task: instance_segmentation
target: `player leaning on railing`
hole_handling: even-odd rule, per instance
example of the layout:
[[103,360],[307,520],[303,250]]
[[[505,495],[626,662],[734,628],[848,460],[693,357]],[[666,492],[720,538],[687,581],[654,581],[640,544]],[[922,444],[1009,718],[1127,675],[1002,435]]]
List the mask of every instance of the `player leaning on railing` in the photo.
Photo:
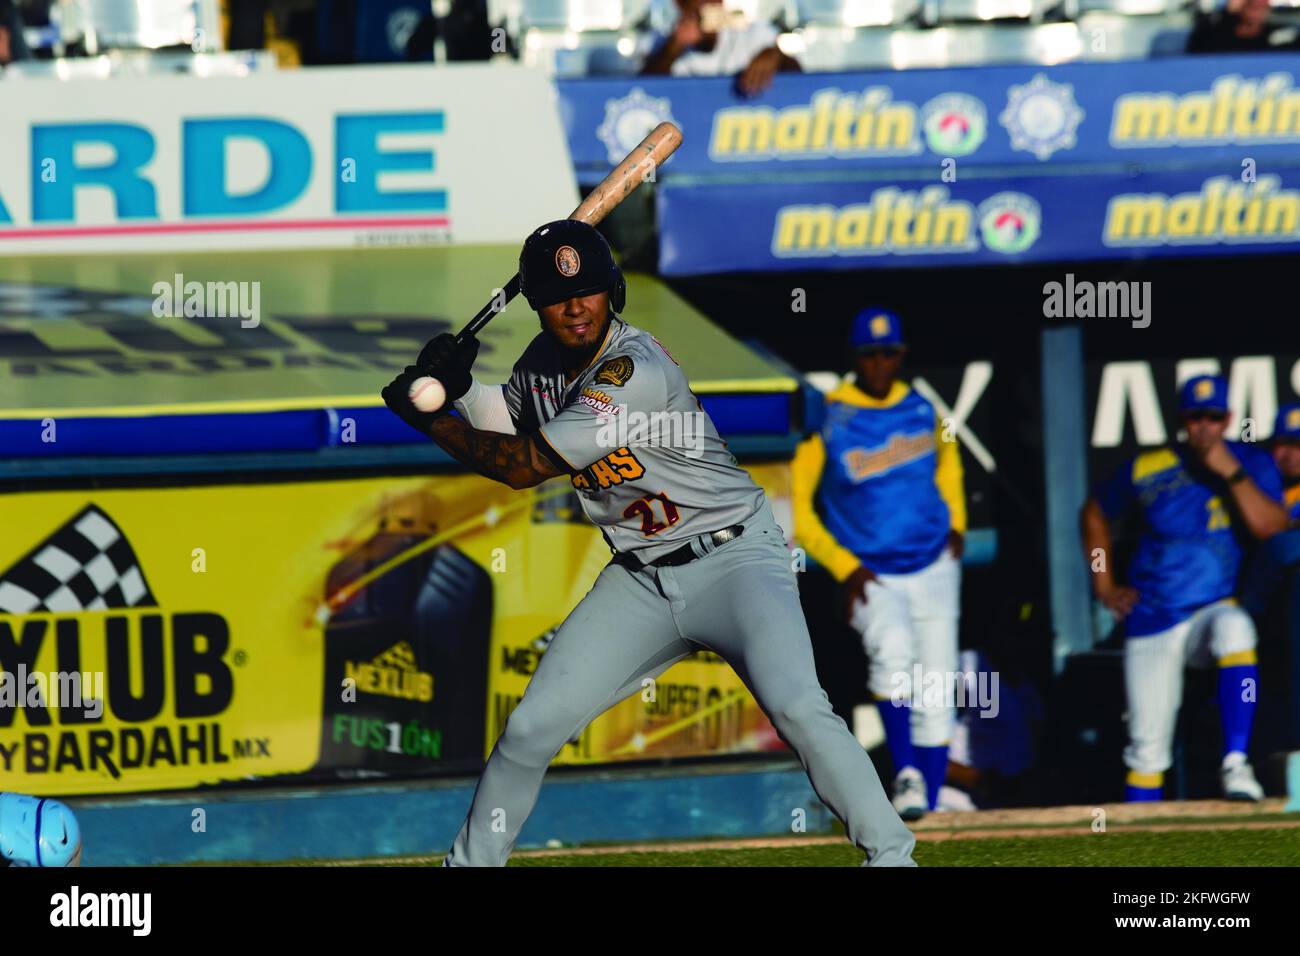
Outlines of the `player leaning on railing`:
[[[1094,488],[1081,514],[1084,547],[1096,596],[1125,626],[1124,666],[1130,742],[1123,755],[1128,769],[1126,799],[1133,801],[1162,799],[1164,772],[1170,767],[1176,717],[1181,704],[1184,666],[1216,666],[1223,735],[1221,786],[1226,798],[1257,801],[1264,795],[1247,758],[1258,685],[1255,624],[1234,598],[1245,539],[1267,539],[1286,527],[1281,478],[1269,456],[1260,449],[1223,439],[1229,419],[1227,382],[1219,376],[1198,376],[1185,383],[1180,392],[1180,411],[1188,439],[1184,443],[1139,454]],[[1138,538],[1124,585],[1115,577],[1110,523],[1126,515],[1139,521]]]
[[[601,528],[614,554],[590,591],[561,625],[488,759],[469,813],[446,859],[445,865],[504,865],[537,798],[545,769],[564,744],[595,717],[686,657],[706,647],[730,662],[806,769],[818,796],[841,820],[872,866],[910,866],[914,838],[892,809],[871,763],[818,684],[810,641],[785,540],[762,489],[740,468],[697,401],[682,370],[652,336],[621,319],[625,285],[604,238],[590,226],[567,219],[541,227],[527,239],[520,258],[521,291],[540,317],[542,330],[519,358],[508,383],[499,388],[475,382],[468,370],[478,349],[475,339],[458,348],[452,335],[440,336],[382,392],[390,409],[466,466],[516,489],[532,486],[559,475],[570,476],[587,517]],[[417,411],[410,398],[411,382],[430,374],[440,380],[464,417]],[[654,429],[693,415],[692,440]],[[627,432],[613,448],[608,439],[622,416]]]

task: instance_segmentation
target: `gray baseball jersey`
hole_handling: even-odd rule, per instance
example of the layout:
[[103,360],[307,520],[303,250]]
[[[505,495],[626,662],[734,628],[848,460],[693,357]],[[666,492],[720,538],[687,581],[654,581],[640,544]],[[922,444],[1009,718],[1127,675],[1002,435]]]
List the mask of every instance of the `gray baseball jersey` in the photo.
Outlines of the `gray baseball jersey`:
[[518,434],[538,434],[546,452],[567,466],[587,517],[601,528],[617,552],[636,552],[641,561],[653,560],[698,535],[745,523],[757,513],[765,494],[735,460],[691,389],[684,372],[652,335],[612,316],[603,346],[587,368],[566,385],[559,349],[544,332],[537,336],[523,353],[503,391]]

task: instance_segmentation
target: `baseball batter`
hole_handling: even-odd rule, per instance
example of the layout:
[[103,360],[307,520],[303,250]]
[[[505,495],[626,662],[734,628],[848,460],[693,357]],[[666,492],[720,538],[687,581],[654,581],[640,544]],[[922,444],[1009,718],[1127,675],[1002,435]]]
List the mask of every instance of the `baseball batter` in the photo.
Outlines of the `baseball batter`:
[[966,513],[960,452],[929,401],[898,379],[905,347],[897,314],[870,307],[855,317],[849,342],[856,355],[856,379],[827,395],[825,425],[801,444],[794,460],[792,480],[797,539],[843,586],[845,617],[860,635],[871,666],[868,687],[877,702],[895,772],[892,802],[903,819],[914,820],[936,807],[948,764],[948,747],[955,717],[954,701],[915,685],[915,666],[924,675],[948,675],[957,671],[960,568]]
[[[1229,799],[1259,801],[1264,794],[1246,757],[1259,684],[1253,619],[1233,599],[1245,538],[1266,539],[1286,527],[1280,475],[1265,451],[1223,439],[1229,418],[1227,382],[1219,376],[1198,376],[1187,381],[1180,391],[1180,411],[1187,436],[1186,443],[1139,454],[1094,488],[1081,516],[1084,545],[1097,599],[1127,624],[1124,663],[1130,741],[1123,755],[1128,768],[1126,798],[1131,801],[1161,800],[1182,693],[1183,667],[1217,664],[1219,705],[1223,731],[1222,790]],[[1112,563],[1110,522],[1128,514],[1138,519],[1140,528],[1125,587],[1116,580]]]
[[[545,769],[567,740],[602,712],[696,650],[710,648],[729,662],[802,762],[819,797],[844,823],[848,837],[866,852],[865,866],[910,866],[914,838],[891,807],[872,765],[819,686],[788,550],[763,492],[737,464],[688,386],[685,374],[652,336],[619,318],[626,288],[608,247],[594,228],[569,219],[544,225],[527,238],[520,257],[521,289],[543,328],[517,362],[509,382],[500,388],[476,382],[469,371],[478,343],[457,348],[452,336],[440,336],[382,392],[387,406],[469,468],[518,489],[568,475],[588,518],[601,528],[615,554],[590,591],[561,625],[492,752],[445,866],[504,865],[538,794]],[[463,417],[415,410],[408,395],[411,381],[429,373],[440,378]]]

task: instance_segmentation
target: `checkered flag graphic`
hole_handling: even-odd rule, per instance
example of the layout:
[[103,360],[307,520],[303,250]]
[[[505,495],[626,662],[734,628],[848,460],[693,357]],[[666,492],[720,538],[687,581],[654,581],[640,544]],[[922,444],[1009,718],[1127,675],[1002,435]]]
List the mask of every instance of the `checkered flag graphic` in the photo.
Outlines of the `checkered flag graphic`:
[[408,642],[403,641],[394,646],[376,657],[373,662],[376,666],[382,666],[405,671],[414,671],[418,668],[414,650]]
[[92,611],[156,605],[133,550],[123,533],[105,513],[94,505],[90,505],[0,575],[0,613],[21,614],[43,611],[54,612]]

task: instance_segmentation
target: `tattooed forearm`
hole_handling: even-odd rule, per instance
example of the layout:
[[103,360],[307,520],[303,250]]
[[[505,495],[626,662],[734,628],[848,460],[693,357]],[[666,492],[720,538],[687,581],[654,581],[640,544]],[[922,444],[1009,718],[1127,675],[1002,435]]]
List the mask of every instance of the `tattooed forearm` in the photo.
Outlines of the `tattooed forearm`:
[[539,453],[531,436],[508,435],[474,429],[462,420],[449,415],[444,415],[434,420],[430,430],[431,437],[441,447],[460,462],[481,474],[516,489],[530,487],[561,473],[547,458]]

